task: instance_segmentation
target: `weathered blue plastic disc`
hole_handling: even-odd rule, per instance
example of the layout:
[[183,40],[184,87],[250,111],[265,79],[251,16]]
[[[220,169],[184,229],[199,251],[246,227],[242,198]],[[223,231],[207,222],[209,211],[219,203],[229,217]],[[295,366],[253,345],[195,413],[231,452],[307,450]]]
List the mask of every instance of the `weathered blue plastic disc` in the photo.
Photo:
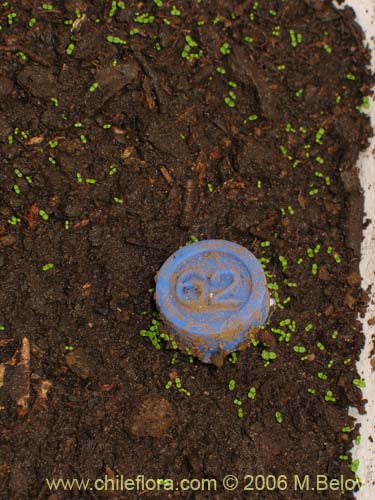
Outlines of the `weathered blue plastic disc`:
[[181,347],[189,350],[206,363],[214,362],[218,354],[229,354],[246,342],[249,331],[265,323],[269,312],[270,301],[263,269],[256,257],[247,249],[235,243],[223,240],[204,240],[181,248],[168,258],[157,274],[156,281],[155,299],[162,321]]

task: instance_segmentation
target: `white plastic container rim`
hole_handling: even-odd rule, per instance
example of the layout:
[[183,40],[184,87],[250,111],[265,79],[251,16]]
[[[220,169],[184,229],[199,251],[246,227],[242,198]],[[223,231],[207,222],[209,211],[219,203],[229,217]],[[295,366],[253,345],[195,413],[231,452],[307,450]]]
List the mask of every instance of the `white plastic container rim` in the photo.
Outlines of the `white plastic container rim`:
[[[360,375],[366,382],[366,386],[363,390],[363,398],[367,400],[365,415],[359,415],[356,410],[351,409],[350,414],[355,417],[360,424],[361,443],[352,448],[353,458],[359,460],[358,474],[364,484],[356,494],[357,500],[373,500],[375,487],[375,372],[371,366],[371,354],[374,344],[375,325],[369,325],[368,320],[375,317],[375,136],[374,136],[367,151],[363,152],[358,161],[359,176],[365,197],[364,218],[372,220],[364,232],[364,238],[362,242],[360,270],[362,279],[362,286],[365,290],[372,285],[371,297],[365,317],[360,319],[363,325],[363,330],[366,338],[366,342],[357,366]],[[357,21],[362,27],[366,35],[366,42],[372,51],[372,69],[375,73],[375,5],[374,0],[347,0],[343,6],[348,5],[354,9],[357,17]],[[372,98],[369,112],[371,116],[372,124],[375,130],[375,102]]]

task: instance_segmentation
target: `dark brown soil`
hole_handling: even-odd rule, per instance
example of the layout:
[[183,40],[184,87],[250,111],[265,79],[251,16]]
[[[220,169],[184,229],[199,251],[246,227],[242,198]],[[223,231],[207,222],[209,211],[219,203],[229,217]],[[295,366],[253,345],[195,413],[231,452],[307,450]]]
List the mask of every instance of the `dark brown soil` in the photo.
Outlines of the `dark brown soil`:
[[[315,476],[354,478],[350,449],[359,430],[348,416],[349,405],[364,409],[355,363],[364,341],[357,318],[365,302],[358,271],[363,209],[355,162],[372,134],[368,117],[363,113],[373,80],[367,67],[370,58],[350,9],[337,11],[329,1],[305,0],[234,1],[222,0],[143,2],[122,2],[74,0],[43,2],[23,0],[1,3],[0,64],[0,280],[0,429],[0,499],[22,500],[167,498],[226,499],[352,499],[351,491],[294,491],[293,477]],[[163,344],[159,351],[138,331],[148,328],[155,312],[152,297],[153,277],[166,258],[193,237],[230,239],[249,248],[265,265],[271,292],[279,304],[258,342],[218,368],[201,364]],[[153,478],[216,478],[217,492],[118,492],[49,490],[44,478],[135,478],[139,474]],[[244,491],[246,474],[287,475],[286,491]],[[225,491],[220,483],[227,473],[240,477],[236,492]],[[264,351],[274,351],[276,358],[266,363]],[[253,386],[257,390],[254,400],[246,396]],[[176,377],[191,395],[179,391]]]

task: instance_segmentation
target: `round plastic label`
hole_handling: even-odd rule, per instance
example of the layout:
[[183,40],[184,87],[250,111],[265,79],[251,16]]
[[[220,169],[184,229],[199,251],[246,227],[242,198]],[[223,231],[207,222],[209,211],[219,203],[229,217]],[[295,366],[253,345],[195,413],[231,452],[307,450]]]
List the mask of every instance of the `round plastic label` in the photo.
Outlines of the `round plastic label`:
[[269,308],[269,298],[263,269],[254,255],[245,248],[235,243],[222,240],[205,240],[182,248],[175,252],[164,264],[157,275],[155,297],[158,308],[163,321],[182,345],[188,348],[204,361],[209,362],[213,354],[220,351],[229,353],[244,341],[247,332],[266,321]]

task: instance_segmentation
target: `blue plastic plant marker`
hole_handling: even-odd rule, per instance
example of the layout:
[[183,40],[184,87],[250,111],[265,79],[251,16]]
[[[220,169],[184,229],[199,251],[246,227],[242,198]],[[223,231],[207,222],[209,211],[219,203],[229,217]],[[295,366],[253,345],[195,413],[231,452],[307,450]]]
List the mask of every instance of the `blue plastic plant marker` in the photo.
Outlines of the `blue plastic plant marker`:
[[187,349],[205,363],[222,364],[224,356],[246,344],[250,337],[252,330],[266,322],[269,313],[270,301],[264,273],[262,267],[254,255],[245,248],[235,243],[223,240],[205,240],[181,248],[166,260],[157,275],[156,282],[155,298],[161,319],[168,332],[173,335],[180,348]]

